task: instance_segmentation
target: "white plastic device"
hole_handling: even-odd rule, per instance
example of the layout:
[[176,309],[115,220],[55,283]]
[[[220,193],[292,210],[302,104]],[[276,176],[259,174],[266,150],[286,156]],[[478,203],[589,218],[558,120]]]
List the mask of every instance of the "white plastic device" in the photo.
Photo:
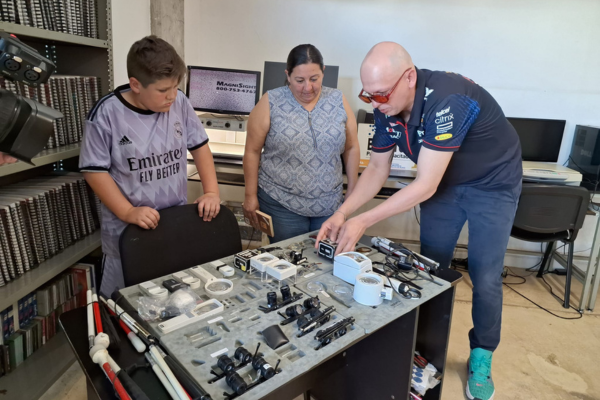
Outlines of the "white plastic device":
[[357,275],[356,278],[353,295],[354,300],[361,304],[369,306],[376,306],[382,303],[384,298],[388,296],[388,291],[384,289],[384,284],[383,277],[377,274],[370,272]]
[[266,273],[275,279],[282,281],[289,278],[296,276],[297,272],[297,267],[289,262],[284,260],[276,259],[266,265]]
[[372,263],[370,259],[362,254],[357,252],[344,252],[346,253],[341,253],[334,257],[334,262],[333,275],[351,284],[355,284],[355,280],[357,275],[367,272],[372,271]]
[[164,287],[160,287],[151,281],[141,283],[137,285],[143,293],[153,298],[160,299],[164,299],[168,298],[169,291]]
[[197,305],[192,311],[178,316],[158,324],[159,329],[164,333],[168,333],[173,331],[223,312],[224,308],[223,304],[215,299],[211,299]]
[[235,275],[235,271],[233,267],[226,265],[219,267],[218,270],[224,277],[230,277]]
[[180,271],[172,274],[173,278],[178,281],[189,285],[191,289],[196,289],[200,287],[201,282],[199,278],[194,277],[190,275],[184,271]]
[[255,256],[250,259],[250,266],[251,268],[264,273],[268,264],[279,259],[275,256],[269,253],[264,253]]
[[215,277],[205,269],[199,266],[195,266],[189,270],[194,276],[198,277],[201,281],[205,283],[204,289],[207,293],[211,295],[216,296],[222,295],[230,292],[233,288],[233,281],[225,279],[220,279]]

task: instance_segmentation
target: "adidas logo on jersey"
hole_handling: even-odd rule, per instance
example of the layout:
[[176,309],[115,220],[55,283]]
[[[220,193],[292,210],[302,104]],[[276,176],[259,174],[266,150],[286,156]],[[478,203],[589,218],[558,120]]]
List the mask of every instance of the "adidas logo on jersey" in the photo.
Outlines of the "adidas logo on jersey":
[[126,137],[128,136],[123,136],[121,140],[119,142],[120,145],[125,145],[132,144],[132,142]]

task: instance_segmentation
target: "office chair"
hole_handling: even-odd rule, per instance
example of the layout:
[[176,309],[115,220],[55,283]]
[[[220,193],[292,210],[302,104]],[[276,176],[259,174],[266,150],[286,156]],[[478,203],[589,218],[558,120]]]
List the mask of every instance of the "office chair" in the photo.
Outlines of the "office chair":
[[532,242],[548,242],[537,276],[541,277],[546,271],[546,266],[551,264],[555,241],[562,241],[568,248],[566,275],[565,292],[563,307],[569,309],[574,242],[583,223],[590,199],[588,190],[582,187],[532,184],[524,184],[511,233],[511,237]]
[[238,253],[242,250],[241,238],[238,223],[232,211],[222,205],[218,215],[209,222],[205,222],[199,217],[196,203],[159,210],[160,220],[156,229],[146,230],[136,225],[131,224],[126,227],[120,238],[120,249],[125,285],[130,286],[201,264]]

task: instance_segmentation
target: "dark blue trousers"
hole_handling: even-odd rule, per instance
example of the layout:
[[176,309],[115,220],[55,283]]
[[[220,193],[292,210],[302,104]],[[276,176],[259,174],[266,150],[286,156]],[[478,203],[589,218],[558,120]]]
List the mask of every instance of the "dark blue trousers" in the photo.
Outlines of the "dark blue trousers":
[[501,191],[484,191],[472,187],[462,186],[439,188],[432,198],[421,204],[421,251],[423,255],[439,262],[442,268],[449,268],[460,232],[466,221],[468,221],[468,269],[473,285],[472,316],[474,327],[469,333],[471,349],[480,348],[494,352],[500,341],[502,305],[502,275],[505,254],[516,211],[521,189],[521,185],[511,190]]

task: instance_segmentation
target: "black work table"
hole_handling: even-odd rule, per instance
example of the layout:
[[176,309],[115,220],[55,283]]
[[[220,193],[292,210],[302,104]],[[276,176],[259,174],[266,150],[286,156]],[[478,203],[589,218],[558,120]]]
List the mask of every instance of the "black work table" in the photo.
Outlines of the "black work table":
[[[272,286],[254,284],[255,299],[243,294],[252,280],[239,270],[232,279],[236,288],[231,293],[215,298],[228,306],[222,314],[223,318],[208,319],[163,335],[155,323],[143,322],[147,329],[158,337],[166,351],[173,357],[216,399],[223,399],[224,382],[209,384],[210,370],[216,363],[216,358],[210,356],[226,349],[230,357],[241,340],[248,350],[253,351],[258,343],[262,344],[260,351],[272,366],[281,358],[281,372],[271,379],[251,389],[238,399],[293,399],[303,393],[319,400],[376,399],[406,399],[410,388],[414,350],[418,351],[443,374],[445,365],[456,284],[461,280],[461,274],[452,270],[441,271],[442,287],[422,279],[416,282],[423,287],[423,297],[418,300],[406,300],[395,294],[393,299],[373,308],[361,305],[352,300],[343,303],[319,294],[323,307],[335,305],[337,318],[355,317],[354,329],[319,350],[314,350],[318,342],[313,338],[316,331],[299,339],[295,337],[297,330],[295,323],[281,327],[291,342],[277,350],[269,349],[258,332],[283,320],[274,312],[264,314],[258,310],[258,305],[266,305],[266,292],[274,290]],[[98,366],[93,364],[88,354],[85,308],[62,314],[61,323],[87,377],[88,398],[114,399],[111,387]],[[305,294],[302,300],[317,294],[307,290],[307,282],[316,281],[324,283],[329,292],[335,283],[346,284],[332,274],[332,265],[314,254],[312,249],[305,249],[304,254],[311,262],[320,261],[320,269],[297,279],[296,285],[290,284],[292,291]],[[143,368],[130,375],[151,398],[162,399],[168,397],[151,370]],[[134,351],[121,330],[121,350],[110,354],[122,368],[145,363],[144,357]],[[219,334],[218,341],[199,349],[184,339],[201,329],[211,329]],[[136,286],[121,290],[126,301],[132,306],[140,294]],[[427,392],[425,399],[441,399],[442,384]],[[307,235],[275,244],[283,248],[306,239]],[[220,274],[209,264],[202,265],[216,277]],[[153,280],[157,285],[171,275]],[[221,260],[231,266],[232,256]],[[376,260],[383,255],[377,253],[368,256]],[[201,287],[196,293],[206,295]],[[202,358],[203,364],[191,362]]]

